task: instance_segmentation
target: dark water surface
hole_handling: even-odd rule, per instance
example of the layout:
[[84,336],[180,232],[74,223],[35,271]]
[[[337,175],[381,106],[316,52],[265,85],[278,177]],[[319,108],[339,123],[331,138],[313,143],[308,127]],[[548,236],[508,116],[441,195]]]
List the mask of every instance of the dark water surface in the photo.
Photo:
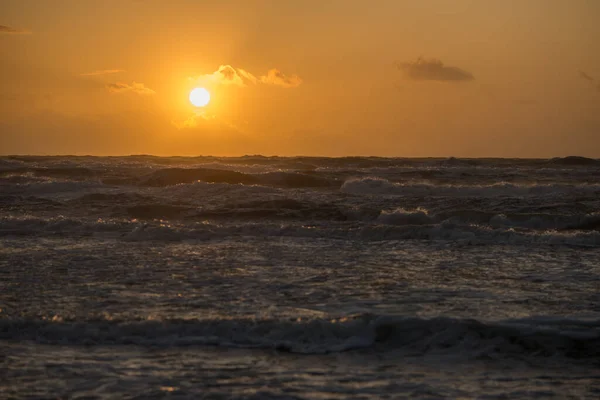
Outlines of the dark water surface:
[[245,157],[238,158],[124,157],[1,157],[0,167],[0,397],[15,398],[385,398],[600,398],[600,161],[575,157],[547,160],[478,159],[311,158]]

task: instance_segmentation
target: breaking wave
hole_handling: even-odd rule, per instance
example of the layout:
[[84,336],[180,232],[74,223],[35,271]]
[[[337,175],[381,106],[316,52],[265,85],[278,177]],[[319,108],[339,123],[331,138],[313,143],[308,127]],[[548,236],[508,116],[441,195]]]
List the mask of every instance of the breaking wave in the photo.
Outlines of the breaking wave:
[[[390,240],[416,240],[449,241],[459,244],[469,245],[488,244],[537,245],[558,245],[588,247],[600,247],[600,231],[589,231],[573,230],[559,231],[553,230],[531,231],[512,228],[497,228],[475,225],[460,225],[447,221],[437,224],[420,224],[402,225],[372,224],[366,225],[354,222],[327,222],[323,224],[308,224],[268,222],[251,222],[232,224],[225,224],[202,222],[189,222],[182,224],[159,221],[142,222],[137,220],[115,219],[86,220],[74,218],[58,217],[46,219],[35,217],[1,217],[0,222],[0,236],[75,236],[108,235],[126,241],[160,241],[213,240],[234,237],[299,237],[373,241]],[[148,212],[142,209],[137,212]]]
[[175,320],[150,320],[126,321],[104,320],[70,321],[55,317],[51,320],[11,319],[0,320],[0,338],[6,340],[27,340],[45,344],[103,345],[132,345],[173,347],[207,345],[228,347],[261,348],[304,354],[319,354],[364,349],[379,351],[401,350],[410,355],[447,354],[464,356],[469,358],[526,357],[560,357],[597,362],[600,356],[600,321],[553,318],[533,318],[495,322],[486,322],[470,319],[441,318],[425,319],[414,317],[359,315],[340,319],[310,319],[304,320],[292,318],[288,320],[257,319]]

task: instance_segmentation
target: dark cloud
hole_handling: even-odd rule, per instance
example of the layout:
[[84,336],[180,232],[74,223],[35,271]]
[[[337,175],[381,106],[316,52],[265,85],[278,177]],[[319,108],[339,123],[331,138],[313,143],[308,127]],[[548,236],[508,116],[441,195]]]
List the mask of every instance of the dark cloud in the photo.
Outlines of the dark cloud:
[[446,66],[441,60],[435,59],[426,59],[419,57],[416,61],[397,64],[398,69],[404,72],[407,78],[414,80],[445,81],[456,82],[464,82],[474,80],[474,76],[469,72],[457,67]]
[[27,30],[18,29],[3,25],[0,25],[0,34],[30,34],[31,32]]

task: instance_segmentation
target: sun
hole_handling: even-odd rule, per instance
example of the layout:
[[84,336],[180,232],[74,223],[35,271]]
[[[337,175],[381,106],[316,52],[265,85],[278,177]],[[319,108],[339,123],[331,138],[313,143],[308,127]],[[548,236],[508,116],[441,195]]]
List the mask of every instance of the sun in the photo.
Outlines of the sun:
[[204,88],[194,88],[189,95],[189,99],[192,104],[197,107],[205,107],[210,101],[210,93]]

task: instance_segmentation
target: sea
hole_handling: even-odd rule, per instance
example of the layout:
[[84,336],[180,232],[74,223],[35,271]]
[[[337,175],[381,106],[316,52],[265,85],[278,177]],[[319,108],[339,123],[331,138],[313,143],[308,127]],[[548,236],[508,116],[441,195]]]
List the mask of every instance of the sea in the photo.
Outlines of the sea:
[[162,157],[141,155],[122,157],[62,156],[0,156],[0,399],[396,399],[600,399],[600,160],[574,156],[549,159],[385,158],[370,157]]

